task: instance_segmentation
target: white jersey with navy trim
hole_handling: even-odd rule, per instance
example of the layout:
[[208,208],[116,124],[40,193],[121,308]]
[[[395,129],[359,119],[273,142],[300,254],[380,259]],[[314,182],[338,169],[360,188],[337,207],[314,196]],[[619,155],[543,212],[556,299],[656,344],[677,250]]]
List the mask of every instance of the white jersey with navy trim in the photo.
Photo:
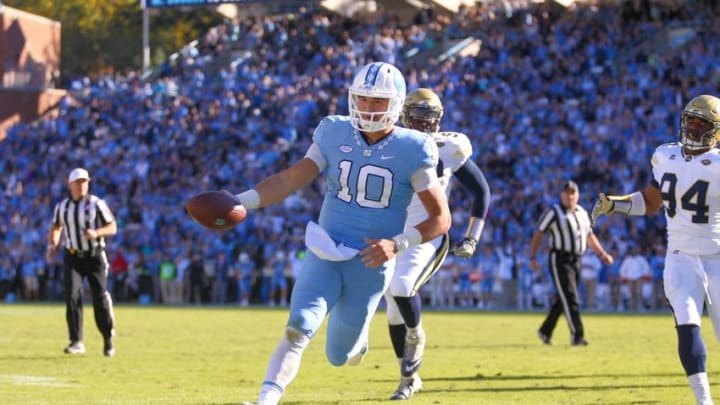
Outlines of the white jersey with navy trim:
[[652,157],[653,184],[661,191],[667,224],[668,246],[669,251],[677,250],[691,254],[708,255],[720,252],[720,150],[713,149],[697,156],[684,156],[683,147],[680,143],[669,143],[658,147]]
[[[472,154],[472,146],[468,138],[465,134],[454,132],[438,132],[428,135],[437,146],[439,159],[437,168],[439,181],[444,192],[449,196],[452,175],[461,167],[462,167]],[[418,196],[414,195],[408,210],[408,214],[407,227],[414,226],[422,222],[427,219],[427,213]]]

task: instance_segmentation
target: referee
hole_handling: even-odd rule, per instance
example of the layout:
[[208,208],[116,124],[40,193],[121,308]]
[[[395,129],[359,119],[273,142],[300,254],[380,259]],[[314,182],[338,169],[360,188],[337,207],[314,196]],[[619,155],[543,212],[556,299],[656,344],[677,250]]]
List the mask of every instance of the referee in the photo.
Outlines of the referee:
[[530,243],[530,264],[533,271],[538,274],[542,273],[536,257],[543,234],[548,233],[550,237],[551,249],[549,255],[549,267],[556,290],[556,296],[547,316],[537,333],[544,344],[552,344],[551,337],[560,315],[564,313],[569,325],[572,346],[585,346],[589,344],[585,338],[580,313],[580,303],[577,289],[580,270],[580,258],[588,246],[596,253],[605,264],[611,264],[614,259],[604,249],[592,231],[591,222],[587,211],[578,205],[579,189],[577,184],[572,180],[562,183],[561,204],[555,204],[544,212],[539,221]]
[[90,177],[84,168],[76,168],[70,172],[68,179],[70,198],[66,198],[55,206],[52,223],[48,237],[46,259],[50,262],[59,245],[62,231],[64,243],[64,290],[66,306],[66,314],[70,343],[63,351],[69,354],[84,354],[85,349],[82,339],[83,314],[82,301],[83,278],[87,277],[91,290],[96,324],[104,339],[103,354],[108,357],[116,355],[113,343],[114,327],[114,318],[111,297],[106,288],[108,265],[104,237],[113,235],[118,231],[112,213],[103,199],[88,193]]

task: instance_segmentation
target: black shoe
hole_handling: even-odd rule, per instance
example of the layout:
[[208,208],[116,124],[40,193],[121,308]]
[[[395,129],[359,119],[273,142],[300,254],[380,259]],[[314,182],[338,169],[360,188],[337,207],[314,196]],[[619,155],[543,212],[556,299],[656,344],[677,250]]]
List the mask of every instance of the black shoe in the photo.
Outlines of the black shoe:
[[552,341],[550,337],[542,332],[543,331],[538,330],[537,333],[537,335],[543,343],[544,344],[548,345],[552,345]]
[[572,342],[572,346],[588,346],[589,344],[589,342],[583,338],[578,338],[580,339],[574,339]]
[[105,339],[104,344],[103,352],[104,356],[109,357],[114,357],[115,355],[115,350],[112,337]]

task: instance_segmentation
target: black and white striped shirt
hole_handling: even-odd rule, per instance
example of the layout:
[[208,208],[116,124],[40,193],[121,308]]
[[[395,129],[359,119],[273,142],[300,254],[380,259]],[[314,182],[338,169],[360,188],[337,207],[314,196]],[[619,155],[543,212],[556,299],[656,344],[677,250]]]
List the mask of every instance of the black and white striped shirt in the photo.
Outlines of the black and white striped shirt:
[[113,215],[106,202],[102,199],[92,194],[89,194],[78,201],[73,201],[71,198],[67,198],[55,205],[53,217],[53,225],[62,227],[64,238],[64,247],[69,250],[74,250],[86,252],[104,248],[105,246],[105,241],[103,237],[97,238],[90,240],[85,239],[83,235],[87,229],[97,229],[106,225],[114,221]]
[[554,250],[577,255],[582,255],[587,247],[587,238],[592,232],[591,222],[587,211],[578,204],[573,212],[565,209],[560,204],[555,204],[542,215],[537,225],[537,231],[549,234],[551,239],[551,248]]

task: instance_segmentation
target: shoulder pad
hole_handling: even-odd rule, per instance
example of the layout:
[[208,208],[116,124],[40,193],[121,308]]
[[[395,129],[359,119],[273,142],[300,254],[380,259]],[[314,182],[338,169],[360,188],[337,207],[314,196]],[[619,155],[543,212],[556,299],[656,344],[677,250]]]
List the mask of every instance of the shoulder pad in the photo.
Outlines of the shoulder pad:
[[467,137],[464,133],[443,131],[435,133],[433,137],[440,151],[441,155],[452,155],[454,160],[459,161],[461,166],[472,154],[472,145]]

